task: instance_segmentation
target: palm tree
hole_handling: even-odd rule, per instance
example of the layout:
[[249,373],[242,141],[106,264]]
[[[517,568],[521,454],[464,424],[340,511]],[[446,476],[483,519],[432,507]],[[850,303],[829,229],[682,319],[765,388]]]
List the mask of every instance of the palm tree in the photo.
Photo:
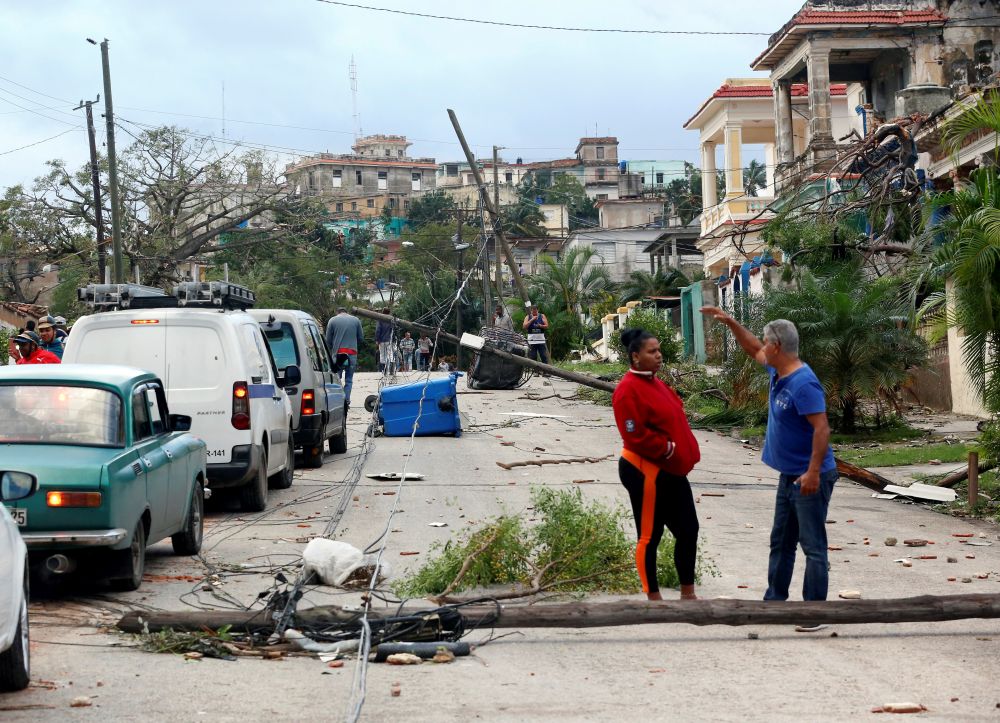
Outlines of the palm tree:
[[950,279],[952,293],[939,292],[928,297],[921,306],[921,316],[934,322],[937,337],[943,336],[948,326],[960,329],[963,336],[962,358],[976,391],[986,408],[994,413],[1000,411],[1000,286],[1000,176],[995,169],[981,168],[972,174],[970,181],[936,197],[933,206],[947,209],[949,213],[942,223],[928,228],[927,235],[944,239],[944,243],[932,255],[929,275],[939,280]]
[[747,196],[757,196],[760,189],[766,187],[767,182],[766,177],[766,167],[754,158],[744,170],[743,176],[745,192]]
[[925,363],[927,353],[926,342],[912,330],[906,305],[900,292],[900,279],[887,276],[872,281],[866,280],[860,265],[854,264],[842,268],[832,276],[818,278],[805,271],[801,275],[799,289],[773,290],[766,301],[765,319],[783,318],[794,322],[800,332],[800,355],[813,368],[824,387],[829,403],[839,411],[840,429],[849,432],[855,431],[860,403],[865,398],[895,398],[899,388],[908,378],[910,368]]
[[508,235],[521,236],[536,238],[543,237],[547,234],[543,225],[545,218],[537,205],[532,202],[522,200],[515,204],[504,208],[501,214],[503,228]]
[[640,270],[632,272],[629,278],[622,287],[622,300],[626,302],[654,296],[664,296],[679,295],[681,288],[688,286],[691,282],[683,272],[675,268],[659,268],[655,273]]
[[[932,257],[931,272],[937,279],[950,279],[951,293],[939,292],[926,298],[920,313],[936,321],[939,336],[949,326],[958,328],[964,336],[962,347],[963,360],[976,391],[988,411],[1000,413],[1000,176],[995,168],[983,167],[973,173],[967,182],[934,198],[933,209],[946,211],[947,215],[941,223],[928,227],[927,234],[944,242]],[[967,137],[986,131],[1000,134],[1000,95],[989,93],[980,98],[977,104],[946,123],[943,130],[945,142],[955,154]]]
[[591,304],[598,300],[611,283],[608,272],[604,267],[591,263],[597,253],[592,247],[577,246],[571,249],[558,260],[548,256],[542,256],[543,268],[537,280],[536,286],[543,296],[550,296],[553,300],[557,299],[562,307],[570,314],[580,314]]

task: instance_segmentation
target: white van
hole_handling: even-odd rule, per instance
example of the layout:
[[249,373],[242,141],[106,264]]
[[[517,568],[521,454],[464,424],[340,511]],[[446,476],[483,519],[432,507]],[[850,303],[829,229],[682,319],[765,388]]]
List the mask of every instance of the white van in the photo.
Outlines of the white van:
[[292,485],[294,464],[293,417],[291,403],[281,387],[298,383],[299,370],[293,366],[280,379],[257,321],[244,311],[187,307],[127,309],[97,313],[78,319],[65,343],[64,363],[115,363],[151,370],[163,380],[170,410],[192,418],[191,433],[205,441],[208,455],[207,473],[209,488],[239,487],[242,506],[251,512],[265,509],[269,481],[274,488],[286,488]]

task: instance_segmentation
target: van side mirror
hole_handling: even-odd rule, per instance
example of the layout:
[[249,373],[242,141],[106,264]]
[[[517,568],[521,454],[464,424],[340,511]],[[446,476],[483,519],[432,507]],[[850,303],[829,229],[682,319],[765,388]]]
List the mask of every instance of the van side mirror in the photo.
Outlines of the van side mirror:
[[282,388],[295,386],[301,383],[301,371],[299,367],[295,365],[289,365],[283,369],[283,377],[279,377],[278,382],[278,386]]
[[171,429],[173,431],[190,431],[192,423],[192,419],[189,415],[171,414],[169,417]]
[[0,474],[0,501],[13,501],[23,499],[33,494],[37,489],[37,478],[33,475],[29,473],[12,471],[5,471]]

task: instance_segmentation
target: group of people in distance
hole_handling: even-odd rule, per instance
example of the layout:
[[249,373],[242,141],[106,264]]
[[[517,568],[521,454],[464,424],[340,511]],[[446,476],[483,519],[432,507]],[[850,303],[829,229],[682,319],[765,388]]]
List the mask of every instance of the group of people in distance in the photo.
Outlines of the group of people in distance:
[[62,316],[55,317],[47,315],[36,321],[28,321],[25,327],[18,330],[17,334],[9,338],[8,346],[8,365],[39,364],[60,364],[64,352],[63,341],[67,336],[66,320]]
[[[788,320],[775,320],[767,324],[760,340],[722,309],[706,305],[700,312],[726,325],[746,354],[764,366],[770,376],[769,413],[762,461],[779,473],[771,536],[765,600],[788,600],[797,547],[801,545],[806,558],[802,595],[804,600],[826,600],[828,589],[826,516],[838,474],[830,443],[824,391],[812,369],[798,358],[798,329]],[[636,564],[643,590],[649,600],[662,600],[656,576],[656,551],[665,527],[675,538],[674,559],[681,585],[680,599],[695,600],[695,570],[699,524],[688,475],[700,460],[700,450],[686,418],[680,397],[657,374],[663,362],[658,338],[640,329],[626,329],[621,336],[630,367],[612,395],[614,415],[624,446],[619,463],[619,476],[629,495],[637,529]],[[824,627],[805,620],[796,630],[811,631]]]

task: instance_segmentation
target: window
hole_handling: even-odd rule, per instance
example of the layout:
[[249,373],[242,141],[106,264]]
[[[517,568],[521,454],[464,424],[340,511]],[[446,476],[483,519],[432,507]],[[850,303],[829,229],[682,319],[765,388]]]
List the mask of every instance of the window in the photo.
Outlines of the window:
[[385,156],[390,157],[391,157],[391,150],[389,149],[385,149]]
[[446,176],[453,177],[458,177],[458,164],[446,164],[445,168],[445,172]]
[[150,412],[147,404],[147,400],[144,388],[134,391],[132,398],[133,424],[133,442],[137,442],[148,437],[152,436],[152,432],[150,422]]
[[396,199],[392,197],[391,196],[388,200],[387,204],[390,209],[395,209],[396,207]]
[[368,199],[367,200],[367,207],[369,208],[373,208],[375,207],[375,203],[374,199],[370,198]]
[[152,385],[147,386],[144,393],[149,411],[149,415],[153,434],[157,435],[165,433],[169,431],[169,424],[168,415],[164,413],[166,406],[164,393],[158,385]]
[[261,322],[261,327],[276,367],[280,370],[290,365],[300,366],[300,361],[297,347],[295,341],[293,327],[287,322],[275,322],[271,324]]
[[362,171],[360,170],[356,170],[356,185],[360,186],[363,185],[362,175]]
[[505,175],[505,182],[509,184],[513,182],[513,173],[511,172],[506,172]]
[[595,198],[595,200],[608,200],[609,196],[608,194],[597,194]]
[[380,190],[387,190],[387,171],[378,171],[377,176],[377,188]]
[[308,174],[308,187],[311,191],[316,189],[316,178],[314,173],[310,171]]
[[120,397],[107,390],[84,387],[19,384],[0,385],[0,407],[4,412],[0,417],[0,443],[22,443],[84,445],[119,447],[124,445],[124,432],[122,402]]
[[659,185],[663,185],[664,181],[664,174],[661,172],[657,172],[656,175],[656,184]]
[[314,324],[306,324],[305,328],[307,339],[307,346],[309,343],[309,337],[312,336],[312,345],[315,349],[321,365],[321,370],[326,373],[332,372],[332,366],[327,351],[323,334]]
[[351,211],[357,211],[358,209],[358,207],[357,202],[351,202]]
[[600,160],[605,159],[605,148],[602,146],[597,146],[595,150],[596,150],[596,158]]
[[417,172],[413,172],[411,175],[411,190],[416,191],[421,191],[421,173]]
[[409,201],[406,199],[404,199],[403,202],[403,208],[404,210],[409,208]]
[[605,180],[605,169],[603,168],[599,168],[597,169],[596,170],[596,176],[597,180]]
[[344,204],[342,202],[338,202],[335,206],[335,211],[338,212],[343,212],[344,208]]
[[402,158],[404,155],[404,151],[402,150],[398,150],[397,155],[398,153],[398,157]]
[[334,170],[332,180],[333,178],[333,187],[338,188],[342,187],[342,170]]

